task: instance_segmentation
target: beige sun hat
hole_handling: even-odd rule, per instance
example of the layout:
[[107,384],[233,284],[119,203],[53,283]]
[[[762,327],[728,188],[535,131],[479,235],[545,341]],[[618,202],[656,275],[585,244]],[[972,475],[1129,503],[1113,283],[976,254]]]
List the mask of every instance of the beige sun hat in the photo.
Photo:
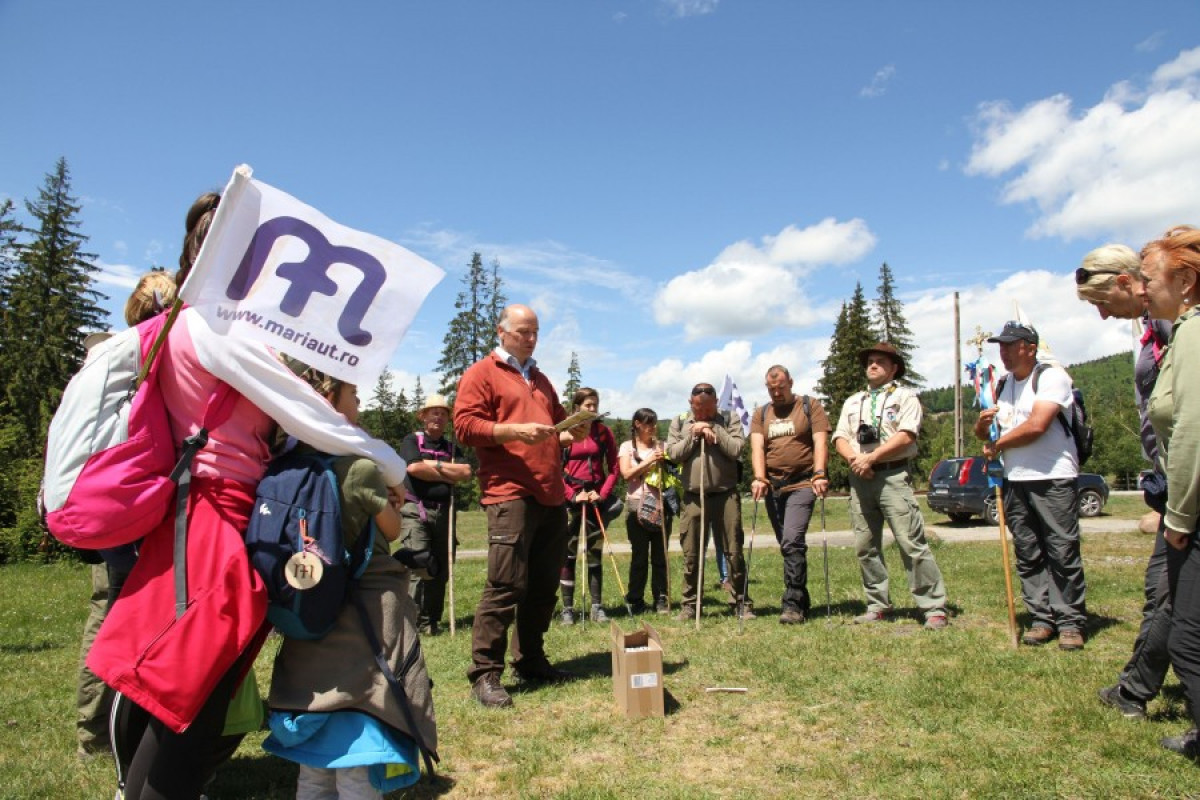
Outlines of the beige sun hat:
[[422,418],[425,412],[433,408],[442,408],[451,413],[452,409],[450,404],[445,396],[440,394],[435,393],[428,396],[422,406],[417,412],[417,417]]

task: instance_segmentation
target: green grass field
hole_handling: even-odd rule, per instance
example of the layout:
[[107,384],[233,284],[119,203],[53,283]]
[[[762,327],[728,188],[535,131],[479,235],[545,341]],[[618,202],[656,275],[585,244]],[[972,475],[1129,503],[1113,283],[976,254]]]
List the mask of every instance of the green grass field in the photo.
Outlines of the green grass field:
[[[825,616],[820,547],[810,549],[814,618],[802,626],[786,627],[776,623],[782,582],[779,552],[763,548],[753,558],[752,584],[760,615],[740,631],[709,579],[702,629],[662,616],[626,619],[607,563],[605,592],[616,623],[628,631],[644,619],[659,628],[665,650],[667,717],[629,722],[615,709],[610,674],[610,629],[596,624],[551,628],[547,648],[554,661],[583,675],[571,684],[528,691],[504,676],[517,704],[510,711],[486,712],[471,701],[467,680],[471,613],[484,579],[484,560],[461,560],[456,567],[457,636],[443,634],[425,641],[426,659],[435,683],[442,761],[439,780],[395,796],[611,798],[956,797],[1177,797],[1200,792],[1197,767],[1158,747],[1158,740],[1187,726],[1180,690],[1172,675],[1146,722],[1130,722],[1099,705],[1095,690],[1110,683],[1127,658],[1140,618],[1142,575],[1151,540],[1132,532],[1086,535],[1083,547],[1088,580],[1089,642],[1083,653],[1007,646],[1003,576],[995,543],[944,544],[935,549],[947,582],[953,616],[950,629],[935,633],[920,629],[894,545],[888,548],[897,616],[869,629],[848,624],[864,605],[851,549],[830,547],[832,616]],[[74,739],[74,687],[79,635],[85,614],[88,574],[81,564],[6,566],[0,573],[0,798],[111,798],[114,775],[106,759],[77,760]],[[216,799],[294,797],[294,768],[261,752],[258,734],[249,738],[207,792]],[[275,643],[271,641],[256,666],[265,690]],[[705,693],[712,686],[747,687],[746,694]],[[478,523],[476,512],[463,515],[464,539]],[[676,557],[671,582],[677,594],[680,565]],[[624,581],[629,563],[617,556]]]

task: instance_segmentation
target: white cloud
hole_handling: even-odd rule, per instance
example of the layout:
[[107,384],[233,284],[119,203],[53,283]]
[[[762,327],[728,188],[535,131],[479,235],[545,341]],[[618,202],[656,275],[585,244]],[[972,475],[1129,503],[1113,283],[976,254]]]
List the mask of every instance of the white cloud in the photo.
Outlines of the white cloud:
[[879,97],[886,93],[888,86],[896,71],[894,65],[888,64],[876,71],[870,83],[861,89],[859,93],[862,97],[870,98]]
[[[111,286],[131,292],[142,275],[149,270],[127,264],[112,264],[97,260],[96,264],[98,271],[93,277],[98,285],[105,286]],[[117,298],[123,307],[125,298],[122,296]]]
[[[1016,304],[1039,332],[1041,338],[1063,364],[1073,364],[1132,349],[1130,322],[1114,320],[1102,321],[1092,306],[1076,298],[1073,273],[1061,274],[1038,270],[1014,273],[995,286],[975,286],[960,290],[960,331],[963,342],[975,335],[977,326],[985,332],[998,333],[1005,321],[1016,318]],[[953,292],[937,291],[903,298],[905,315],[918,346],[913,359],[913,368],[924,376],[929,387],[945,387],[955,381]],[[976,358],[977,350],[964,343],[961,350],[963,363]],[[984,344],[984,352],[995,363],[1000,363],[996,344]]]
[[802,230],[791,224],[778,234],[763,236],[759,245],[743,240],[725,248],[709,266],[674,277],[659,291],[654,304],[656,321],[661,325],[682,324],[688,339],[710,336],[736,337],[758,335],[777,327],[804,327],[817,321],[818,314],[800,280],[816,265],[853,263],[875,248],[876,238],[863,219],[853,219],[845,223],[827,218]]
[[1037,215],[1027,234],[1036,237],[1119,237],[1140,241],[1158,234],[1172,224],[1200,219],[1200,96],[1200,48],[1194,48],[1158,68],[1144,91],[1128,80],[1113,85],[1102,100],[1090,108],[1074,111],[1071,98],[1061,94],[1038,100],[1017,111],[1004,102],[982,103],[974,121],[976,139],[965,172],[970,175],[1007,178],[1000,197],[1003,204],[1029,203]]
[[661,0],[661,4],[670,16],[678,18],[707,15],[715,12],[720,0]]
[[1134,49],[1139,52],[1152,52],[1158,49],[1162,44],[1166,35],[1166,31],[1160,30],[1147,37],[1136,45]]

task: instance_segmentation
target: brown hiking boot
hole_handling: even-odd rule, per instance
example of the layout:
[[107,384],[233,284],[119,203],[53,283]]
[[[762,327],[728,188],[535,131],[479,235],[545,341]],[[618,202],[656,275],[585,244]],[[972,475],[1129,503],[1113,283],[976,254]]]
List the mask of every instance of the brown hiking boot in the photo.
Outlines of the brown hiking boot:
[[676,618],[679,621],[687,621],[695,619],[696,611],[695,606],[683,605],[680,610]]
[[804,623],[805,619],[804,614],[796,610],[789,609],[782,612],[779,618],[780,624],[788,625]]
[[573,680],[577,677],[574,673],[554,667],[549,661],[543,658],[543,659],[517,665],[513,664],[514,670],[523,682],[533,684],[561,683]]
[[[1048,627],[1038,625],[1031,628],[1022,636],[1021,643],[1032,646],[1039,646],[1048,642],[1054,638],[1055,634],[1054,630]],[[1081,641],[1080,646],[1083,646]]]
[[1082,632],[1077,630],[1064,630],[1059,632],[1059,650],[1070,651],[1080,650],[1084,648],[1084,638]]
[[472,694],[479,703],[486,708],[508,708],[513,706],[512,698],[500,683],[500,674],[495,672],[489,672],[477,678],[472,687]]

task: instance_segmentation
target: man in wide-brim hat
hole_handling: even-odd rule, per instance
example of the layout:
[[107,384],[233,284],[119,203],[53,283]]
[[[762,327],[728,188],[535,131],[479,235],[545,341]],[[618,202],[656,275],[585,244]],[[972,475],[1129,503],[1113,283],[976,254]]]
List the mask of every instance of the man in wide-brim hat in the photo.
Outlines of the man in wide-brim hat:
[[418,609],[418,629],[424,635],[437,635],[444,607],[450,554],[449,529],[453,486],[472,477],[471,467],[447,435],[450,427],[451,406],[442,394],[431,394],[416,413],[423,430],[409,434],[403,441],[399,453],[406,460],[405,497],[401,512],[403,526],[400,547],[432,554],[437,566],[435,574],[414,571],[410,585],[410,593]]
[[891,529],[909,577],[913,598],[923,615],[925,628],[938,630],[947,626],[946,593],[942,575],[925,537],[923,518],[913,490],[910,469],[918,451],[917,441],[923,414],[915,391],[897,382],[905,373],[905,359],[891,343],[880,342],[859,352],[869,388],[850,397],[844,404],[832,440],[838,452],[850,465],[850,513],[867,603],[867,611],[853,620],[858,624],[880,623],[891,609],[888,575],[882,552],[882,531],[885,520]]

